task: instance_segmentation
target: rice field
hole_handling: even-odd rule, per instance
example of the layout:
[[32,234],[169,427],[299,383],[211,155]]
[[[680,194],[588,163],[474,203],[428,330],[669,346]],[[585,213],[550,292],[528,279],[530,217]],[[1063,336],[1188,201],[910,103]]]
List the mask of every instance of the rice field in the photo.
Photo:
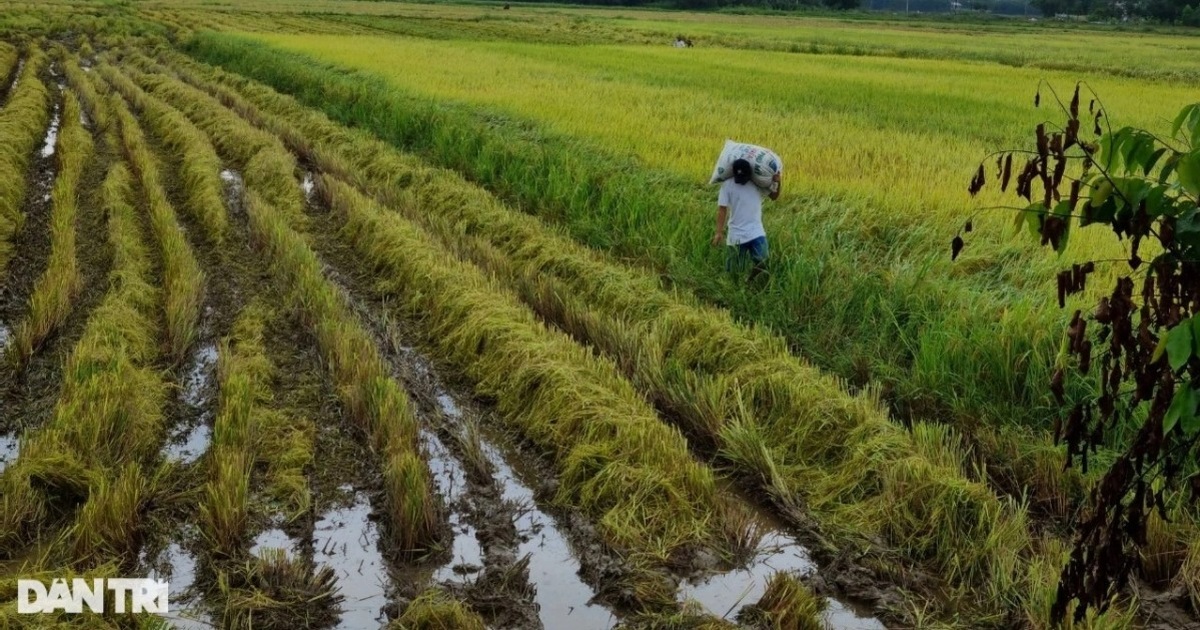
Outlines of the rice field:
[[[1114,122],[1163,129],[1200,80],[1187,56],[1200,41],[1184,31],[1120,31],[1034,24],[683,13],[619,9],[315,0],[226,4],[172,0],[121,2],[0,3],[0,624],[5,627],[440,628],[1048,628],[1059,573],[1094,473],[1065,470],[1050,431],[1056,411],[1046,388],[1066,322],[1049,289],[1054,270],[1072,260],[1121,255],[1085,230],[1058,259],[1010,237],[1010,217],[966,196],[966,183],[985,154],[1021,143],[1048,113],[1032,106],[1085,80]],[[751,289],[721,271],[721,253],[709,247],[714,197],[707,172],[726,136],[773,147],[785,162],[784,196],[765,213],[773,260],[767,286]],[[1200,560],[1193,512],[1180,500],[1151,529],[1140,585],[1070,628],[1133,628],[1195,620]],[[170,614],[18,613],[17,578],[159,577],[170,581]],[[978,233],[966,255],[951,263],[947,243],[969,217]],[[668,46],[682,32],[696,48]]]

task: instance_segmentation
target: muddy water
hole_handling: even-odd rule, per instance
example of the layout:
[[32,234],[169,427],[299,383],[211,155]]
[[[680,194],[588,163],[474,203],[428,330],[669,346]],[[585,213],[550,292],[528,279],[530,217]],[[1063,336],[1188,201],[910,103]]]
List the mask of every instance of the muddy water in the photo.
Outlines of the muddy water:
[[446,505],[450,507],[449,522],[453,537],[449,561],[433,573],[433,580],[440,582],[460,582],[475,576],[483,569],[484,557],[476,528],[472,525],[462,509],[463,496],[467,486],[466,476],[462,467],[436,435],[427,431],[421,431],[421,438],[433,480],[437,490]]
[[288,559],[295,559],[298,555],[298,546],[295,540],[280,528],[271,528],[261,532],[256,536],[249,552],[254,555],[260,555],[268,549],[282,550]]
[[187,464],[197,461],[208,449],[211,438],[210,418],[216,391],[216,371],[218,352],[215,342],[210,339],[198,345],[192,352],[181,377],[179,397],[193,421],[175,428],[162,453],[167,459]]
[[40,152],[40,157],[47,158],[53,156],[56,150],[56,145],[61,118],[61,104],[56,100],[53,107],[51,122],[44,137],[44,142]]
[[173,628],[190,630],[194,629],[218,627],[211,616],[200,608],[198,593],[193,591],[197,572],[197,560],[193,554],[176,542],[172,542],[160,553],[153,563],[154,568],[149,571],[147,578],[166,579],[169,584],[169,612],[164,616]]
[[[681,600],[693,600],[714,616],[733,620],[742,607],[757,603],[764,593],[769,580],[776,572],[786,572],[800,577],[815,574],[818,566],[811,560],[806,548],[769,513],[747,506],[757,515],[759,531],[764,532],[754,556],[745,565],[732,570],[687,580],[681,585],[679,593]],[[884,630],[885,626],[865,611],[851,604],[828,598],[825,619],[829,628],[851,630]]]
[[314,198],[313,196],[315,188],[314,174],[310,171],[305,171],[301,183],[301,188],[305,196],[306,200],[310,205],[314,203]]
[[387,619],[383,609],[388,602],[387,593],[388,587],[385,561],[379,549],[379,532],[375,523],[370,520],[371,506],[366,494],[344,486],[343,490],[353,492],[353,499],[350,505],[333,509],[324,514],[314,527],[314,562],[332,568],[344,599],[339,627],[354,630],[378,628],[384,625]]
[[240,173],[234,170],[226,169],[220,172],[220,176],[226,188],[226,202],[229,209],[232,214],[237,215],[243,214],[243,203],[245,186],[244,181]]
[[[595,592],[579,578],[579,565],[566,536],[552,517],[539,509],[532,489],[521,480],[498,446],[489,439],[480,435],[482,450],[492,471],[493,480],[501,488],[503,500],[510,504],[518,515],[515,522],[519,543],[517,556],[529,555],[529,581],[535,588],[540,620],[545,628],[609,628],[616,624],[616,616],[604,606],[591,602]],[[459,543],[469,533],[474,539],[474,530],[468,524],[461,535],[455,534],[455,561],[439,570],[436,578],[443,581],[461,580],[471,575],[465,569],[481,564],[483,555],[477,542]],[[451,396],[442,391],[436,398],[443,413],[452,423],[462,423],[462,412]],[[431,467],[435,458],[431,453]]]
[[8,464],[16,460],[19,453],[19,439],[17,435],[0,435],[0,472],[4,471]]
[[496,471],[496,480],[504,487],[504,499],[522,507],[516,525],[521,539],[520,554],[530,554],[529,579],[536,589],[536,600],[539,605],[541,620],[546,628],[610,628],[618,621],[612,612],[602,605],[591,602],[595,592],[578,577],[579,565],[565,536],[550,516],[538,509],[531,489],[521,481],[496,449],[485,443],[485,450]]

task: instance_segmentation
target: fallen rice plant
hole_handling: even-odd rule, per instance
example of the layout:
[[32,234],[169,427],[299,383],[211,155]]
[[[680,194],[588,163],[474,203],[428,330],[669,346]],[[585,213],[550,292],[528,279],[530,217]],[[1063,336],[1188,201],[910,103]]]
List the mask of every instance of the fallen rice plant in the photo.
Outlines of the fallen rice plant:
[[[288,630],[301,627],[325,627],[331,622],[333,610],[345,597],[338,593],[334,571],[328,567],[314,568],[310,561],[300,558],[289,558],[282,549],[268,549],[262,555],[250,558],[240,570],[221,574],[217,587],[225,603],[222,617],[223,627],[238,630],[247,629]],[[312,611],[320,611],[315,617]]]
[[[379,274],[374,289],[380,296],[395,300],[402,312],[425,323],[425,334],[437,353],[474,380],[477,392],[495,401],[498,408],[529,440],[552,455],[561,480],[555,501],[579,507],[596,521],[610,545],[629,552],[631,562],[642,567],[667,566],[681,553],[701,547],[726,553],[739,532],[729,530],[738,519],[725,519],[729,507],[719,498],[711,471],[693,461],[681,434],[663,424],[610,363],[598,359],[560,333],[547,330],[512,296],[501,292],[477,270],[436,249],[420,231],[395,215],[390,215],[346,185],[324,175],[317,187],[345,222],[344,235],[358,253]],[[671,601],[671,592],[638,592],[642,603]],[[653,588],[654,580],[646,579],[640,587]]]
[[401,616],[389,626],[389,630],[485,630],[486,626],[481,618],[474,611],[445,592],[437,589],[431,589],[412,601]]
[[104,133],[111,123],[110,114],[101,96],[92,80],[81,68],[77,57],[69,54],[64,54],[61,61],[64,71],[70,85],[76,92],[88,118],[93,124],[96,133]]
[[[339,174],[392,201],[393,206],[434,231],[452,247],[507,279],[541,314],[613,357],[648,396],[692,433],[712,443],[739,471],[753,475],[765,490],[787,506],[802,501],[845,541],[873,531],[884,534],[897,551],[916,561],[931,561],[947,583],[962,581],[991,588],[987,609],[1003,610],[1019,597],[1019,557],[1030,549],[1022,513],[967,478],[962,450],[934,440],[922,448],[890,423],[875,401],[847,396],[843,386],[791,356],[781,339],[736,325],[726,315],[661,290],[654,279],[613,264],[526,216],[509,210],[482,191],[445,172],[425,168],[376,141],[348,131],[266,89],[233,78],[241,93],[264,109],[254,115],[324,169]],[[226,89],[221,100],[236,103],[238,95]],[[959,595],[979,601],[977,589]],[[253,111],[255,106],[242,101],[238,111]],[[926,426],[925,435],[945,431]]]
[[33,287],[25,317],[15,332],[15,340],[9,351],[9,359],[18,366],[24,365],[47,337],[65,322],[72,309],[80,288],[81,279],[76,252],[76,229],[80,178],[93,152],[92,139],[80,120],[80,104],[75,94],[67,91],[64,95],[62,124],[57,140],[56,158],[58,165],[56,178],[51,194],[50,239],[50,253],[46,268]]
[[780,572],[773,575],[768,583],[766,591],[757,603],[745,612],[742,621],[755,627],[768,628],[786,628],[792,630],[825,630],[825,624],[821,615],[827,605],[825,600],[815,595],[803,584],[792,575]]
[[301,236],[289,228],[281,213],[276,213],[255,191],[249,190],[247,207],[252,230],[270,258],[272,266],[286,286],[289,301],[310,327],[323,353],[327,366],[344,403],[365,434],[372,438],[372,446],[382,460],[390,519],[386,522],[396,549],[407,553],[428,550],[437,540],[441,512],[427,467],[419,453],[416,419],[404,392],[388,375],[377,349],[345,305],[341,296],[324,276],[319,262]]
[[229,339],[220,344],[218,378],[220,392],[219,412],[214,422],[212,442],[206,465],[209,472],[200,509],[203,532],[218,556],[232,557],[244,550],[248,521],[251,516],[251,480],[265,476],[266,494],[279,502],[289,522],[306,512],[312,504],[304,472],[312,458],[312,440],[308,425],[267,407],[272,395],[273,366],[266,353],[263,337],[265,327],[274,320],[272,314],[262,302],[254,302],[240,313]]
[[0,42],[0,80],[4,83],[0,85],[0,94],[6,93],[12,77],[19,62],[20,56],[17,48],[5,42]]
[[26,55],[21,75],[0,112],[0,153],[0,276],[6,273],[12,254],[12,238],[23,227],[25,218],[21,210],[27,184],[26,174],[30,159],[49,121],[50,93],[38,77],[47,63],[47,55],[35,46],[31,46]]
[[72,560],[87,566],[118,558],[126,560],[137,535],[139,517],[159,478],[144,471],[155,460],[163,421],[164,382],[152,363],[157,355],[155,316],[158,292],[149,284],[150,262],[134,213],[129,173],[123,162],[112,165],[101,190],[113,253],[111,288],[98,308],[92,312],[82,336],[67,361],[62,392],[47,426],[23,440],[20,456],[0,477],[0,557],[13,558],[36,540],[51,540],[55,526],[71,525],[73,508],[82,505],[66,542],[70,548],[57,552],[53,566]]
[[184,236],[173,207],[167,197],[160,179],[158,158],[150,149],[138,122],[120,98],[113,98],[113,110],[119,125],[125,151],[133,169],[139,178],[142,190],[148,202],[150,222],[162,252],[163,273],[164,309],[167,324],[166,337],[170,355],[174,361],[182,361],[196,336],[205,279],[190,245]]
[[[247,182],[247,207],[252,232],[269,256],[272,266],[285,284],[289,301],[310,327],[345,405],[382,459],[391,520],[387,524],[396,548],[407,553],[426,550],[437,541],[441,509],[432,489],[429,473],[418,451],[417,423],[403,390],[388,375],[377,349],[353,316],[332,284],[325,278],[319,262],[304,240],[291,229],[302,203],[293,175],[294,160],[271,135],[255,130],[210,97],[171,78],[141,74],[133,76],[172,105],[180,108],[195,124],[206,131],[223,153],[245,171]],[[282,210],[267,198],[283,201]]]
[[[126,63],[121,70],[143,89],[176,108],[207,134],[214,146],[224,155],[241,166],[247,185],[258,190],[261,197],[295,224],[303,220],[303,200],[293,178],[296,167],[294,158],[275,137],[253,127],[234,115],[226,115],[219,103],[203,92],[169,76],[145,72]],[[155,68],[143,57],[134,53],[133,58],[143,68]]]
[[147,94],[127,77],[106,64],[100,67],[99,71],[111,85],[117,89],[141,116],[153,132],[176,157],[179,164],[179,177],[185,192],[187,210],[202,227],[207,238],[218,245],[223,241],[228,219],[223,200],[223,187],[220,177],[221,163],[207,136],[178,111],[166,105],[162,101]]

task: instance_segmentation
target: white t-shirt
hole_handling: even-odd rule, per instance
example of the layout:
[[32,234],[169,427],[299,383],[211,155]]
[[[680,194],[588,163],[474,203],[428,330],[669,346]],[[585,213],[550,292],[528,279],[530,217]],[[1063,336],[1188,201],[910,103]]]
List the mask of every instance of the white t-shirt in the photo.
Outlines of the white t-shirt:
[[751,181],[744,184],[737,184],[732,177],[722,182],[717,205],[729,208],[727,223],[727,245],[733,246],[748,242],[766,234],[762,222],[763,191]]

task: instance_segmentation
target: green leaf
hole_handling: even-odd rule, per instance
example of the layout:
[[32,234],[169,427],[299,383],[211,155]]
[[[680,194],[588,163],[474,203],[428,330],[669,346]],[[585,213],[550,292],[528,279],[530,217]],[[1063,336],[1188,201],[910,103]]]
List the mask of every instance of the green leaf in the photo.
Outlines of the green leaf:
[[1187,131],[1189,136],[1191,136],[1194,143],[1198,131],[1200,131],[1200,103],[1194,103],[1183,107],[1172,124],[1171,136],[1176,137],[1181,130]]
[[1195,198],[1200,198],[1200,149],[1182,157],[1178,162],[1176,166],[1176,172],[1179,183],[1184,190]]
[[1155,363],[1160,360],[1165,353],[1166,352],[1167,342],[1169,335],[1161,335],[1151,358],[1151,363]]
[[1162,147],[1153,152],[1144,165],[1144,174],[1148,176],[1151,172],[1159,160],[1169,149]]
[[1172,370],[1179,370],[1193,355],[1193,328],[1190,322],[1185,321],[1171,329],[1168,334],[1167,347],[1168,360]]
[[1200,400],[1200,394],[1186,384],[1182,384],[1173,397],[1172,402],[1163,419],[1163,430],[1164,434],[1170,431],[1177,424],[1181,424],[1181,428],[1185,434],[1194,433],[1200,426],[1200,418],[1196,414],[1197,401]]
[[1200,357],[1200,315],[1196,315],[1191,318],[1191,323],[1194,351]]
[[1102,205],[1107,201],[1113,190],[1112,183],[1106,180],[1092,188],[1090,199],[1092,207],[1098,207]]

